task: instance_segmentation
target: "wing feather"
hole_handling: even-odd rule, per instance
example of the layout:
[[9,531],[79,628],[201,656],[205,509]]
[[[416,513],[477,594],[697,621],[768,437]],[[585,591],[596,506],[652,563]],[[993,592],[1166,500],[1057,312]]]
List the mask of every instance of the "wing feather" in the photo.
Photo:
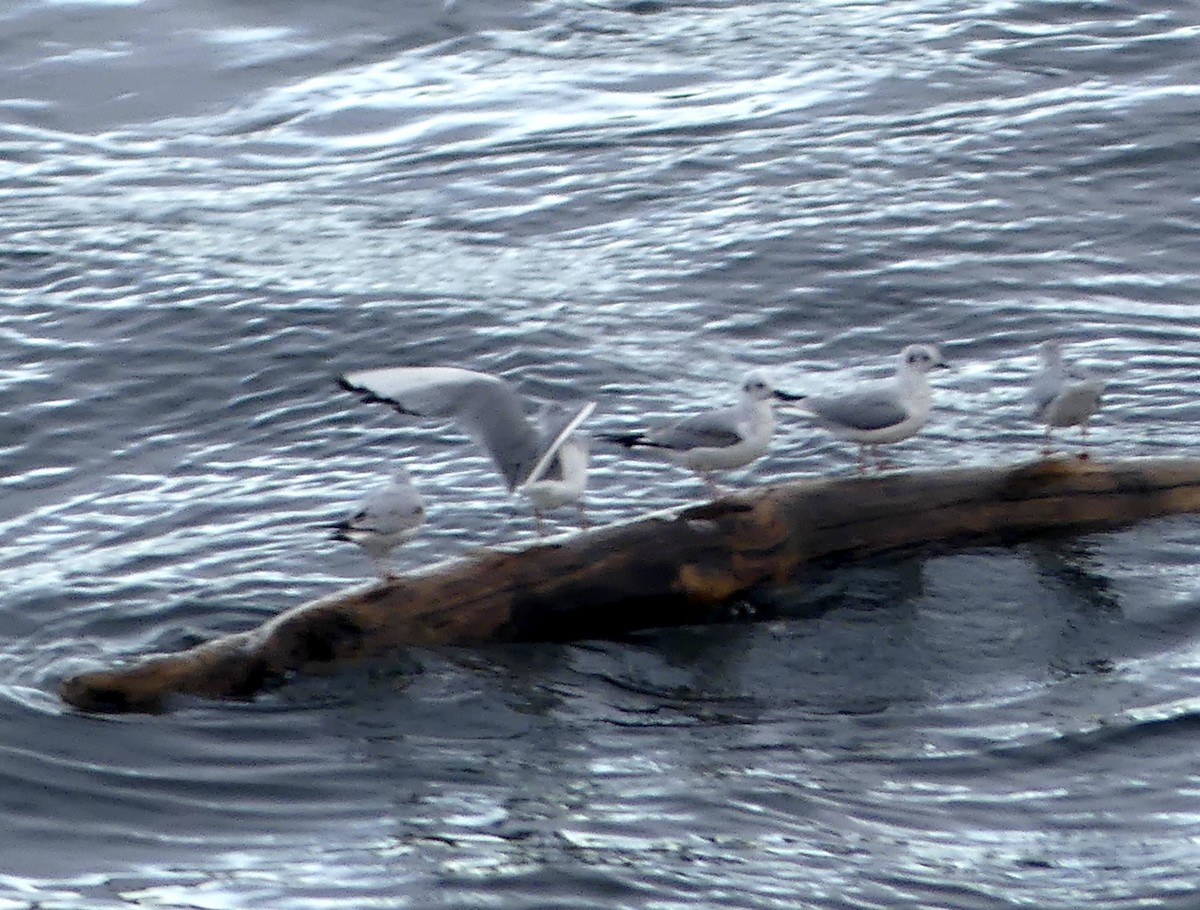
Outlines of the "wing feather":
[[537,464],[541,455],[537,430],[524,414],[519,396],[507,382],[495,376],[454,367],[393,367],[345,373],[339,380],[341,387],[359,394],[367,401],[387,403],[405,415],[451,419],[462,426],[475,440],[485,447],[510,490],[515,489]]
[[836,426],[863,431],[882,430],[902,423],[909,418],[910,412],[897,397],[894,391],[886,389],[855,392],[834,396],[811,396],[804,399],[801,405],[820,421]]
[[727,448],[742,442],[744,437],[738,428],[736,409],[723,409],[694,415],[645,434],[648,441],[657,446],[668,449],[684,451],[700,448]]

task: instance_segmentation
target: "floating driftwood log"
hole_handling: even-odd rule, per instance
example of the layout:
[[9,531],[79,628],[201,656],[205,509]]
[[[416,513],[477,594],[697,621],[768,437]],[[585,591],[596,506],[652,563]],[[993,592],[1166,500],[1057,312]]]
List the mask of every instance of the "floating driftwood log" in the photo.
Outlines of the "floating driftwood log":
[[146,657],[125,667],[76,675],[60,684],[64,701],[87,711],[160,711],[171,694],[246,698],[296,672],[314,671],[410,646],[466,645],[489,642],[598,638],[643,628],[712,621],[729,599],[758,585],[797,580],[806,563],[848,560],[919,544],[1011,541],[1042,532],[1116,527],[1157,516],[1200,511],[1200,459],[1139,459],[1106,464],[1058,458],[1012,467],[970,468],[805,480],[737,492],[713,501],[654,513],[631,521],[572,534],[481,551],[388,581],[345,590],[284,612],[255,629],[218,638],[181,653]]

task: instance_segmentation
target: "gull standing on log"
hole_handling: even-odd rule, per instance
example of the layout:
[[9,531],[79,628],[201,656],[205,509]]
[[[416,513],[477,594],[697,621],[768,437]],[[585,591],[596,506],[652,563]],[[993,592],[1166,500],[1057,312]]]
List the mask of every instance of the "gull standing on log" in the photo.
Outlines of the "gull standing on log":
[[1065,361],[1060,343],[1054,340],[1046,340],[1039,347],[1041,366],[1026,397],[1026,402],[1032,405],[1034,419],[1046,425],[1042,454],[1047,456],[1053,453],[1052,440],[1052,428],[1078,425],[1081,429],[1083,449],[1078,458],[1087,459],[1087,422],[1100,406],[1105,384],[1102,380],[1095,378],[1080,368]]
[[723,492],[713,478],[713,471],[739,468],[750,463],[766,452],[774,431],[773,401],[795,401],[800,397],[776,389],[761,371],[753,370],[741,380],[739,403],[732,407],[695,414],[649,430],[619,434],[599,434],[599,438],[630,448],[646,448],[660,450],[672,461],[697,473],[715,496]]
[[396,367],[351,372],[339,377],[339,385],[370,402],[383,402],[405,415],[451,419],[461,425],[487,451],[510,491],[520,493],[532,502],[538,535],[543,533],[542,510],[574,502],[578,506],[581,526],[587,526],[581,498],[586,487],[588,456],[586,440],[574,431],[595,409],[595,402],[569,405],[544,405],[533,422],[524,414],[522,399],[510,384],[497,376],[455,367]]
[[916,434],[926,422],[932,409],[932,394],[926,375],[931,369],[947,367],[937,347],[930,344],[914,344],[905,347],[898,357],[894,378],[866,385],[842,393],[819,396],[806,396],[797,406],[814,417],[817,423],[838,438],[859,444],[859,473],[867,471],[868,454],[875,456],[876,466],[880,465],[877,446],[897,442]]
[[397,546],[414,536],[425,519],[425,509],[421,495],[412,483],[407,470],[399,466],[388,484],[369,493],[362,501],[354,514],[332,526],[332,539],[354,543],[363,549],[373,562],[382,580],[396,577],[388,564],[388,557]]

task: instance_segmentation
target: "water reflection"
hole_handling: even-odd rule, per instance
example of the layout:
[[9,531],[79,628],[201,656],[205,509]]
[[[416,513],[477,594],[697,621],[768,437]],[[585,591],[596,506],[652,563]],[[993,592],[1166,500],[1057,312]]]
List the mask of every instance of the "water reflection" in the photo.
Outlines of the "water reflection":
[[1085,537],[1044,538],[1022,545],[1021,552],[1031,559],[1044,583],[1065,594],[1083,610],[1092,609],[1118,611],[1120,604],[1107,573],[1108,569],[1096,550],[1095,542]]
[[[389,3],[15,3],[0,9],[0,154],[10,166],[0,187],[0,334],[6,344],[0,626],[2,903],[127,908],[129,903],[297,908],[380,905],[817,907],[1186,904],[1200,801],[1191,769],[1198,659],[1194,520],[1150,524],[1118,534],[814,569],[789,588],[754,592],[719,624],[575,644],[421,653],[327,677],[307,677],[247,705],[185,701],[168,716],[98,720],[64,712],[52,692],[64,673],[243,627],[358,578],[360,566],[309,533],[395,458],[412,458],[431,499],[431,531],[406,554],[416,566],[526,532],[486,465],[454,440],[405,437],[388,415],[353,416],[331,383],[337,372],[395,363],[458,363],[515,377],[533,392],[597,389],[604,409],[658,414],[663,401],[709,400],[745,364],[815,380],[842,364],[870,364],[917,336],[952,343],[962,370],[944,381],[929,431],[905,446],[905,465],[998,464],[1028,455],[1036,432],[1013,408],[1034,343],[1066,336],[1117,374],[1096,441],[1107,457],[1193,452],[1200,438],[1196,308],[1195,11],[1186,5],[993,4],[971,11],[937,0],[877,4],[409,3],[402,18]],[[693,497],[693,481],[664,469],[597,460],[593,517],[606,522]],[[845,454],[796,423],[781,420],[776,447],[736,484],[842,471]]]

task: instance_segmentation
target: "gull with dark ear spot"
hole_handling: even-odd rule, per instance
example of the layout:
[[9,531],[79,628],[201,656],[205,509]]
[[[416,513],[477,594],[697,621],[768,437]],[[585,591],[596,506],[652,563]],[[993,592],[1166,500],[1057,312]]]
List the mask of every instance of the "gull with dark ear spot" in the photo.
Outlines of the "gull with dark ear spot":
[[402,543],[415,535],[425,519],[425,510],[421,495],[412,483],[408,473],[403,467],[398,467],[387,485],[371,492],[363,499],[354,514],[332,526],[332,539],[356,543],[370,557],[382,580],[395,577],[388,563],[392,551]]
[[595,408],[595,402],[548,405],[533,421],[525,415],[522,399],[509,383],[497,376],[455,367],[395,367],[351,372],[340,377],[339,384],[367,401],[387,404],[403,415],[454,420],[487,451],[510,492],[517,492],[532,501],[538,532],[542,534],[542,509],[577,502],[583,516],[581,501],[586,485],[588,463],[586,443],[575,431]]
[[745,375],[739,387],[739,402],[731,407],[694,414],[648,430],[625,433],[598,434],[598,438],[632,449],[639,448],[659,451],[672,461],[697,473],[715,496],[723,492],[712,476],[715,471],[739,468],[752,462],[767,451],[774,429],[773,401],[796,401],[799,397],[777,389],[762,371],[754,370]]
[[1047,340],[1039,346],[1041,366],[1025,399],[1031,406],[1034,419],[1046,425],[1042,454],[1047,456],[1053,453],[1052,432],[1055,427],[1080,426],[1083,450],[1079,454],[1079,459],[1087,459],[1087,422],[1099,409],[1106,384],[1075,365],[1066,362],[1060,343],[1054,340]]
[[892,379],[863,385],[840,393],[805,397],[797,406],[815,418],[816,423],[838,438],[857,443],[859,447],[859,472],[866,472],[869,454],[875,456],[877,467],[879,463],[877,447],[882,444],[894,443],[914,435],[926,423],[932,408],[932,393],[926,376],[931,370],[948,367],[936,346],[928,344],[914,344],[906,347],[897,358],[895,374]]

